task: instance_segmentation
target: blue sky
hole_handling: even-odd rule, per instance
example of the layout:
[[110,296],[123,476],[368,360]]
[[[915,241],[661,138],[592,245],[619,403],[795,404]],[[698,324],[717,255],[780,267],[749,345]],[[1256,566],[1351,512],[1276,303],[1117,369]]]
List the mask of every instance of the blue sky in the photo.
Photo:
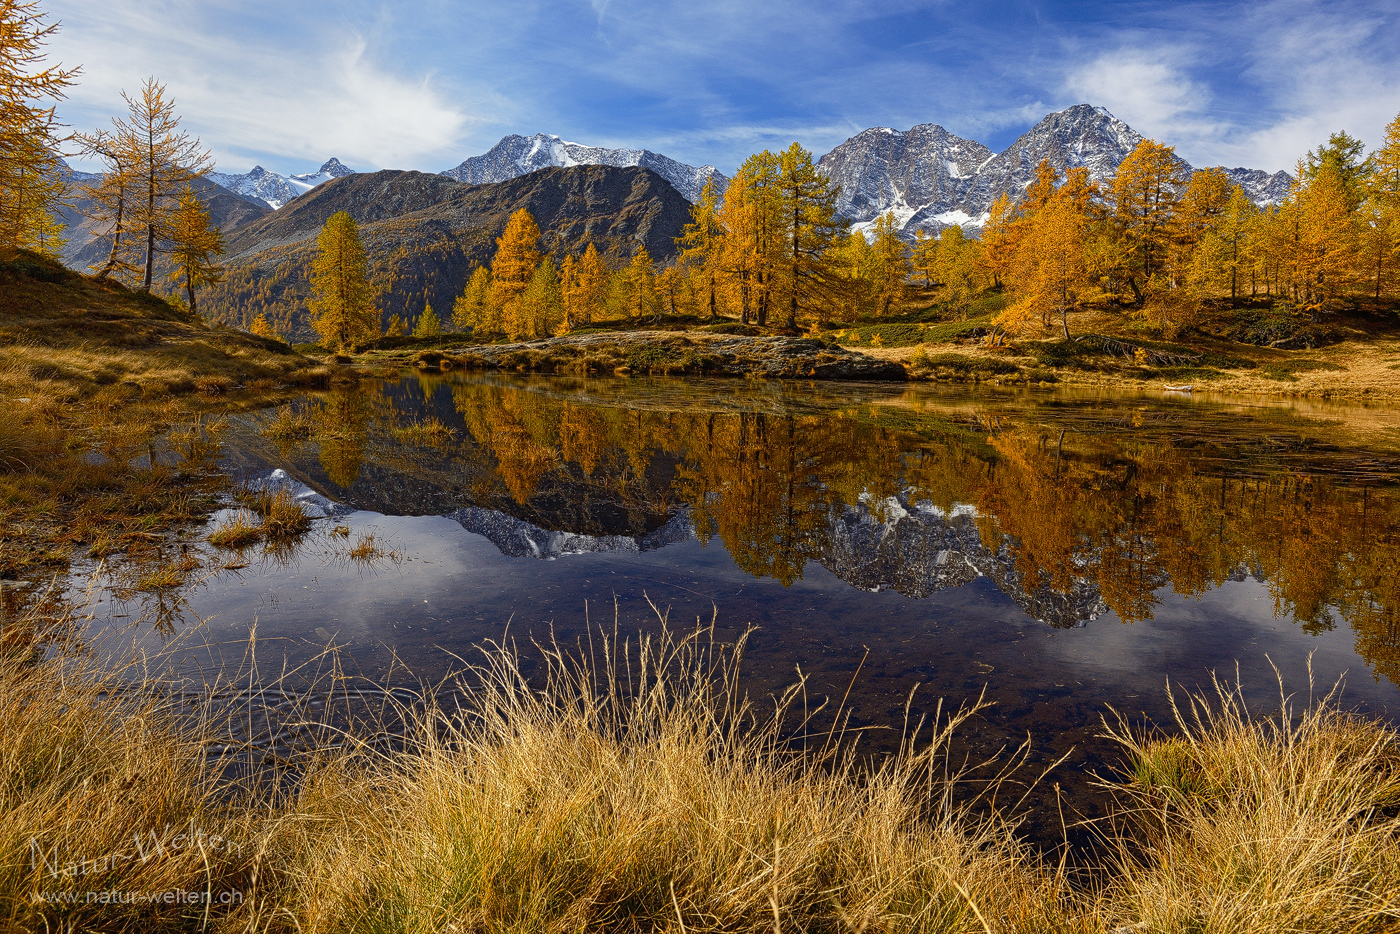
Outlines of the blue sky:
[[864,127],[934,123],[1000,151],[1045,114],[1082,101],[1103,106],[1144,134],[1172,144],[1192,163],[1289,169],[1305,150],[1343,128],[1374,146],[1400,107],[1400,6],[1395,0],[1163,3],[798,2],[794,0],[525,0],[521,2],[303,2],[299,0],[45,0],[45,8],[63,24],[50,56],[85,69],[60,112],[75,129],[102,126],[122,107],[119,94],[152,74],[168,85],[186,125],[212,149],[222,171],[245,171],[257,163],[285,173],[313,170],[331,154],[356,169],[409,168],[438,172],[487,149],[506,133],[548,132],[593,145],[649,148],[693,165],[711,163],[728,172],[750,152],[798,141],[820,155]]

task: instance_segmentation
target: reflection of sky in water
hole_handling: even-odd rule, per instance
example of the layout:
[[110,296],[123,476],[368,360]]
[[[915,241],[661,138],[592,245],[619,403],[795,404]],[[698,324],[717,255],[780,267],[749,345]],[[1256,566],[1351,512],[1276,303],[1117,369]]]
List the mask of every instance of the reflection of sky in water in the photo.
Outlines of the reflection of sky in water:
[[[190,612],[206,620],[213,641],[239,647],[255,623],[264,670],[312,656],[331,633],[360,671],[374,677],[396,664],[435,680],[486,639],[586,641],[587,621],[623,636],[659,626],[648,598],[681,630],[712,619],[725,640],[756,626],[746,657],[746,687],[755,695],[778,691],[805,673],[811,697],[849,695],[854,725],[878,728],[861,741],[879,749],[896,741],[910,689],[922,684],[914,711],[985,695],[994,705],[965,740],[970,752],[989,752],[1033,734],[1041,764],[1073,748],[1075,765],[1101,769],[1116,758],[1098,735],[1106,709],[1167,722],[1166,684],[1207,687],[1212,671],[1240,680],[1261,712],[1278,703],[1275,664],[1288,690],[1306,698],[1309,660],[1320,693],[1346,672],[1348,703],[1385,716],[1400,713],[1400,690],[1356,652],[1357,633],[1340,612],[1369,613],[1370,651],[1391,651],[1395,606],[1366,604],[1386,594],[1391,568],[1344,563],[1374,540],[1381,559],[1397,549],[1395,488],[1377,485],[1364,493],[1301,477],[1311,467],[1340,476],[1387,477],[1387,457],[1319,441],[1349,417],[1321,426],[1283,410],[1106,397],[941,395],[824,387],[809,397],[784,389],[612,381],[590,384],[460,379],[387,383],[383,395],[329,396],[317,416],[354,422],[334,444],[278,451],[243,421],[227,440],[231,467],[247,480],[280,469],[342,503],[334,521],[351,527],[350,539],[331,539],[326,522],[287,560],[258,559],[241,571],[220,573],[190,594]],[[394,431],[431,415],[457,430],[455,443],[437,449],[405,444]],[[368,531],[404,558],[364,567],[334,555]],[[1327,628],[1275,614],[1279,582]],[[704,545],[690,531],[695,516],[718,530]],[[1195,596],[1172,591],[1191,574]],[[1140,617],[1125,625],[1107,603]]]

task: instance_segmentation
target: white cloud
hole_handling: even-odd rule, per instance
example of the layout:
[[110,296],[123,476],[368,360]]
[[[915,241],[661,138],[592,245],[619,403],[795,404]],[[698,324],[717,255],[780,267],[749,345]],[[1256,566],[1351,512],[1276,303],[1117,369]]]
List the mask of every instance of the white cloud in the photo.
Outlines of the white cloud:
[[[1342,128],[1373,146],[1380,142],[1385,124],[1400,111],[1400,54],[1392,41],[1394,18],[1384,15],[1382,6],[1360,2],[1330,9],[1303,0],[1275,0],[1205,24],[1193,19],[1190,29],[1161,28],[1156,34],[1139,28],[1108,39],[1119,47],[1085,63],[1065,65],[1063,88],[1069,98],[1103,106],[1144,134],[1176,146],[1180,155],[1197,165],[1220,164],[1291,170],[1300,156]],[[1179,15],[1198,17],[1201,10],[1192,8]]]
[[[332,154],[356,168],[409,167],[455,159],[461,137],[488,117],[480,111],[470,115],[436,86],[430,73],[406,75],[382,66],[373,55],[373,36],[333,21],[315,28],[274,18],[228,22],[230,13],[211,6],[135,0],[112,0],[98,13],[87,3],[80,14],[69,0],[57,4],[64,23],[52,49],[55,58],[83,63],[84,72],[63,110],[75,126],[101,125],[123,109],[120,90],[134,91],[147,76],[154,75],[175,99],[185,127],[211,145],[222,170],[245,171],[254,159],[283,158],[303,160],[311,167]],[[296,167],[272,165],[283,172]]]

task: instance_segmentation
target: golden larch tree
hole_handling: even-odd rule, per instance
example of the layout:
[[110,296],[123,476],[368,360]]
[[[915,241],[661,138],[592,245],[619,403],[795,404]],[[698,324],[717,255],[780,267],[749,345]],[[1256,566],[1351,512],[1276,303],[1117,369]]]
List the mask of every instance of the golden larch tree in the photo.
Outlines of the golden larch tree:
[[197,315],[196,294],[197,288],[220,282],[224,272],[215,259],[225,251],[220,230],[212,225],[209,213],[192,190],[187,187],[181,194],[176,208],[169,220],[167,236],[169,251],[174,267],[168,278],[183,287],[189,310]]
[[567,274],[561,276],[561,293],[564,306],[566,329],[572,330],[589,325],[602,317],[608,295],[611,271],[591,241],[580,257],[568,265]]
[[165,87],[153,78],[148,78],[137,97],[122,94],[129,108],[129,117],[113,120],[121,151],[134,155],[134,163],[130,168],[135,183],[131,205],[132,226],[144,240],[143,249],[144,258],[141,289],[150,291],[157,255],[169,234],[169,221],[178,204],[180,194],[193,180],[206,174],[212,169],[211,157],[198,140],[180,130],[174,100],[165,98]]
[[499,333],[501,329],[499,314],[492,300],[493,283],[490,271],[484,266],[478,266],[471,275],[462,294],[454,300],[453,319],[455,326],[460,330],[470,330],[475,338]]
[[712,178],[702,188],[699,200],[692,207],[690,221],[675,242],[681,247],[680,262],[686,273],[699,282],[705,309],[711,320],[718,318],[719,282],[723,252],[724,230],[719,221],[719,202]]
[[507,330],[510,326],[506,323],[517,313],[512,307],[527,287],[540,261],[540,230],[532,215],[522,207],[510,217],[503,233],[497,240],[497,249],[492,262],[492,301]]
[[1143,289],[1147,282],[1162,272],[1170,252],[1175,211],[1188,181],[1185,164],[1175,157],[1174,148],[1149,140],[1142,140],[1120,165],[1113,184],[1114,218],[1124,276],[1140,304],[1143,299]]
[[796,330],[800,317],[827,304],[835,283],[827,253],[835,242],[848,231],[849,224],[837,214],[836,205],[839,189],[829,178],[818,173],[809,152],[795,142],[780,155],[775,185],[784,232],[784,288],[787,300],[787,328]]
[[62,228],[53,211],[67,186],[59,173],[60,128],[53,105],[43,106],[43,102],[60,100],[79,70],[58,65],[44,68],[44,47],[58,28],[48,22],[36,3],[23,0],[0,0],[0,247],[36,249],[55,256],[60,245],[58,235]]
[[312,297],[310,302],[314,328],[329,347],[340,350],[359,342],[371,340],[379,336],[379,319],[373,303],[373,294],[368,279],[368,262],[359,238],[356,222],[346,211],[338,211],[327,220],[318,237],[318,250],[310,271]]

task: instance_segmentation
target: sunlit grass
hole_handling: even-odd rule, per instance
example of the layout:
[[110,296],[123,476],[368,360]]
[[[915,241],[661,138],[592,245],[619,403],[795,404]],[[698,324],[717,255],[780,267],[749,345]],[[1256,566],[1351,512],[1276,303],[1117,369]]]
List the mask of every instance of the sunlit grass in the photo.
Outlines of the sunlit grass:
[[[800,684],[779,698],[751,703],[736,677],[740,646],[715,645],[708,632],[604,641],[579,656],[542,646],[543,668],[531,677],[514,649],[494,646],[449,694],[388,700],[378,714],[343,729],[299,723],[314,738],[267,783],[224,769],[236,724],[169,691],[157,661],[102,667],[87,652],[36,658],[22,632],[51,633],[75,622],[50,604],[6,628],[0,683],[0,928],[17,930],[326,932],[489,931],[736,931],[1103,932],[1383,932],[1393,930],[1400,879],[1400,739],[1389,726],[1342,712],[1334,697],[1271,719],[1251,716],[1234,687],[1181,705],[1174,730],[1149,733],[1121,722],[1111,729],[1127,753],[1097,849],[1044,856],[1015,837],[1016,812],[955,803],[963,772],[947,754],[953,731],[973,729],[976,706],[905,725],[898,753],[875,764],[858,757],[841,731],[803,725]],[[35,899],[37,891],[238,890],[243,903],[231,907],[141,904],[60,906]],[[190,828],[205,835],[205,848],[171,846],[161,859],[99,862],[98,857]],[[53,880],[49,867],[85,860],[84,877]],[[329,669],[342,691],[347,681],[334,662]]]

